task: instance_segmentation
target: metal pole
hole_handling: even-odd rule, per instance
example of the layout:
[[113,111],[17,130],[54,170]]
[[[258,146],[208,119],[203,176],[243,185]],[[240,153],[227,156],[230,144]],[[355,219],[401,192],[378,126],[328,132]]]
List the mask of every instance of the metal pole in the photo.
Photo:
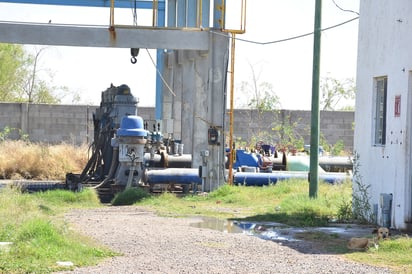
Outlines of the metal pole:
[[110,27],[113,28],[114,26],[114,0],[111,0],[110,5],[111,3],[110,8]]
[[158,27],[158,0],[153,0],[152,13],[152,27]]
[[229,119],[230,117],[229,124],[229,144],[228,144],[230,149],[229,158],[229,166],[228,181],[229,185],[233,185],[233,165],[235,153],[235,149],[233,145],[233,138],[234,116],[234,71],[235,65],[234,67],[235,55],[235,33],[232,32],[231,43],[231,69],[230,74],[231,72],[230,85],[230,102]]
[[318,184],[319,178],[318,174],[319,154],[319,129],[320,125],[319,96],[319,85],[320,63],[321,34],[321,26],[322,0],[316,0],[315,9],[314,37],[313,60],[312,94],[311,118],[310,159],[309,188],[309,198],[317,198],[318,190]]
[[[162,120],[163,118],[163,82],[160,74],[156,72],[156,81],[155,110],[155,119],[158,120]],[[164,53],[164,49],[159,49],[159,47],[156,51],[156,70],[163,73],[164,71],[165,62]],[[161,28],[165,27],[166,21],[166,13],[165,15],[166,10],[164,6],[163,8],[157,10],[158,17],[157,20],[157,27]]]

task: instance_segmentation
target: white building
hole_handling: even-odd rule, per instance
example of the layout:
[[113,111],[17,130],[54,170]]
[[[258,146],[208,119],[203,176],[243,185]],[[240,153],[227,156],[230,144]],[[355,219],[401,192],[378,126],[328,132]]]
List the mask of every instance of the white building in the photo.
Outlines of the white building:
[[[412,83],[412,0],[360,0],[360,10],[357,74],[357,91],[355,121],[355,134],[354,147],[359,156],[360,174],[365,185],[370,185],[369,192],[379,226],[386,224],[397,229],[412,230]],[[382,204],[383,199],[391,201],[389,210]]]

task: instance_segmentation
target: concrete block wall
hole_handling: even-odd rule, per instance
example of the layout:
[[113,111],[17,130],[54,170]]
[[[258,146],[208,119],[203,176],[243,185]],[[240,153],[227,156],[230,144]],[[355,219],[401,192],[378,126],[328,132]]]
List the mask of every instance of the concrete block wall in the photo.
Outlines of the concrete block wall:
[[347,150],[353,151],[354,127],[354,112],[349,112],[345,111],[337,112],[325,111],[321,112],[320,121],[320,127],[324,136],[328,141],[329,144],[335,144],[337,141],[342,140]]
[[22,121],[21,120],[22,104],[14,104],[0,103],[0,129],[3,131],[5,127],[18,128],[22,127],[21,126]]
[[[78,145],[92,142],[94,129],[93,124],[93,114],[98,106],[78,105],[60,105],[38,104],[16,103],[0,103],[0,132],[3,132],[6,127],[13,129],[9,136],[12,139],[18,139],[20,133],[28,135],[30,141],[35,142],[43,142],[52,144],[56,143],[65,142]],[[139,114],[144,119],[152,126],[155,122],[154,108],[139,108]]]
[[18,138],[20,132],[28,135],[30,140],[34,142],[56,143],[65,142],[76,144],[80,144],[89,141],[93,134],[92,114],[95,108],[88,106],[62,105],[34,104],[20,103],[0,103],[0,131],[7,127],[14,129],[9,137],[14,138]]
[[[60,105],[13,103],[0,103],[0,133],[7,127],[15,129],[9,137],[16,140],[19,136],[19,130],[28,135],[29,139],[34,142],[56,143],[65,142],[78,145],[93,142],[93,114],[98,106],[76,105]],[[293,126],[300,136],[304,138],[306,144],[310,144],[310,126],[311,116],[310,111],[280,110],[273,112],[261,112],[254,110],[236,109],[234,115],[234,132],[235,140],[248,141],[258,135],[267,136],[268,140],[263,141],[275,142],[279,134],[275,129],[279,125],[286,125]],[[329,144],[334,144],[341,139],[344,143],[346,151],[353,151],[353,132],[354,113],[347,111],[321,111],[320,129],[323,135],[327,140]],[[153,107],[138,107],[138,114],[148,123],[150,131],[155,122],[155,111]],[[225,125],[229,126],[229,118],[227,114]]]
[[[271,112],[267,112],[259,113],[257,110],[235,109],[234,130],[235,140],[246,141],[254,139],[261,139],[265,142],[276,144],[279,138],[280,134],[276,129],[280,126],[293,127],[296,131],[304,140],[305,144],[310,144],[311,111],[293,110],[282,110]],[[321,111],[320,116],[320,131],[330,145],[334,145],[339,141],[343,141],[346,151],[351,152],[353,149],[354,125],[354,112],[350,111]]]

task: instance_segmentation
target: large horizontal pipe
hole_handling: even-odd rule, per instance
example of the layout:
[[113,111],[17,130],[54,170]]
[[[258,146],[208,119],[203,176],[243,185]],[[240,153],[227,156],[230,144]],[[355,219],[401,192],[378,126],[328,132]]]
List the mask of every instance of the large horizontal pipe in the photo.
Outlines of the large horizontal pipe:
[[352,170],[353,166],[353,162],[351,158],[350,157],[346,157],[332,156],[334,157],[326,156],[321,156],[323,157],[319,157],[319,165],[326,171],[331,171],[336,172],[341,171]]
[[[261,186],[265,185],[274,184],[278,181],[282,180],[291,179],[308,179],[308,172],[290,171],[274,171],[271,173],[265,173],[243,172],[239,172],[235,173],[234,178],[234,184],[238,185],[255,186]],[[319,180],[324,181],[331,184],[340,183],[348,179],[351,179],[351,176],[346,173],[324,172],[326,173],[319,173]]]
[[192,166],[192,158],[191,154],[175,155],[166,155],[164,159],[162,159],[162,156],[158,154],[154,154],[151,158],[150,153],[146,153],[144,156],[146,166],[148,167],[165,168],[191,168]]
[[179,184],[188,184],[195,183],[200,184],[203,182],[199,176],[199,170],[195,168],[169,168],[167,169],[158,169],[146,170],[143,181],[149,184],[174,184],[172,183]]

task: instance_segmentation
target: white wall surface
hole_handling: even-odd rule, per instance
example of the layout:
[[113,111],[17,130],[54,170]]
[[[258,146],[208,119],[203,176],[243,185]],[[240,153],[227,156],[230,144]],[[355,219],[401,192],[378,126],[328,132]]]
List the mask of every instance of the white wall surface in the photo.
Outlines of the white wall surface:
[[[387,0],[361,0],[360,5],[360,12],[357,75],[357,91],[355,121],[355,135],[354,146],[360,157],[360,170],[364,184],[371,185],[370,192],[373,204],[378,205],[378,225],[382,219],[380,212],[379,199],[381,193],[389,193],[393,194],[391,226],[395,228],[406,229],[411,219],[412,196],[410,162],[411,164],[411,113],[411,91],[409,82],[411,77],[412,65],[412,1],[406,0],[391,1]],[[382,146],[374,146],[373,142],[374,104],[373,96],[374,88],[374,77],[388,76],[387,95],[386,134],[386,144]],[[401,110],[400,117],[394,117],[395,96],[401,96]]]

